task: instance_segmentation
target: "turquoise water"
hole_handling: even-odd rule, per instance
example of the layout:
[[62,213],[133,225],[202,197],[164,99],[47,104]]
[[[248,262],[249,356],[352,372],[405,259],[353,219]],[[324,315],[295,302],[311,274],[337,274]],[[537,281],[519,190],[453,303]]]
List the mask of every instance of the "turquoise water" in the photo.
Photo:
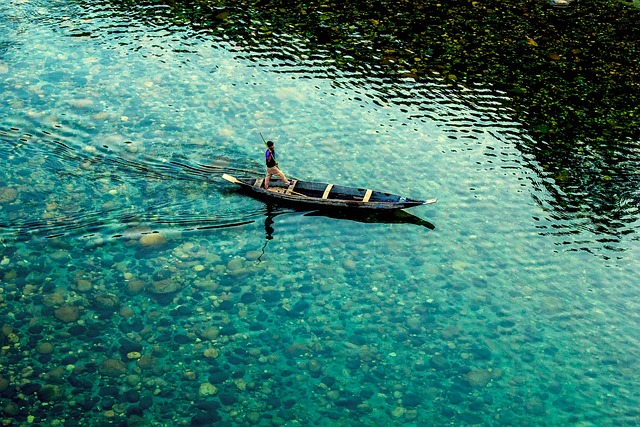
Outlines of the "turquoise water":
[[[452,88],[437,79],[423,83],[385,78],[374,68],[347,75],[294,37],[275,33],[273,46],[262,47],[189,26],[158,5],[119,12],[113,5],[23,0],[3,3],[0,15],[0,317],[1,321],[0,396],[3,423],[11,425],[635,425],[640,422],[638,261],[637,208],[627,206],[615,231],[596,228],[586,216],[564,212],[554,204],[555,185],[532,156],[520,150],[531,143],[524,128],[510,119],[507,95],[490,87]],[[238,193],[219,175],[260,176],[264,149],[259,133],[277,142],[284,172],[299,178],[370,187],[414,197],[439,198],[438,204],[415,208],[402,218],[359,221],[270,206]]]

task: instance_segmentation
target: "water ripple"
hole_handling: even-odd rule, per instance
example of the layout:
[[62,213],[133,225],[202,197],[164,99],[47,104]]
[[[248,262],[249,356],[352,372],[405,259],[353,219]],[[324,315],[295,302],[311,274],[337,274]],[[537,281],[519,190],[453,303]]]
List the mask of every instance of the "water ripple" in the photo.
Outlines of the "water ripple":
[[[122,155],[106,146],[84,150],[75,138],[43,130],[30,134],[15,127],[0,128],[0,155],[12,164],[9,172],[13,177],[24,176],[38,185],[15,186],[19,195],[0,206],[0,240],[23,240],[38,237],[54,238],[63,236],[100,237],[118,237],[119,230],[136,225],[145,224],[156,227],[172,227],[182,231],[202,230],[247,224],[263,213],[260,205],[222,203],[219,196],[202,197],[202,191],[218,193],[227,187],[220,187],[222,172],[248,176],[257,174],[254,170],[229,167],[230,160],[222,158],[206,164],[189,163],[187,159],[175,155],[176,161],[141,155]],[[80,193],[73,192],[74,187],[82,188]]]
[[[267,90],[238,101],[228,97],[216,102],[198,95],[236,85],[250,85],[253,78],[266,71],[285,79],[314,80],[321,100],[329,100],[324,108],[339,108],[344,99],[357,106],[363,114],[374,112],[369,135],[388,132],[395,126],[405,126],[416,131],[416,150],[427,152],[433,149],[458,154],[479,149],[485,158],[474,160],[474,167],[512,171],[524,170],[523,176],[532,186],[531,197],[543,211],[534,220],[542,235],[556,235],[563,243],[565,234],[579,230],[595,242],[622,241],[635,231],[640,184],[636,170],[638,151],[631,142],[605,161],[583,146],[574,153],[556,153],[542,142],[530,140],[523,125],[510,119],[510,98],[504,91],[485,85],[455,86],[438,74],[419,82],[409,72],[391,76],[385,73],[384,57],[378,62],[350,64],[346,51],[332,52],[293,32],[256,19],[248,19],[239,28],[229,28],[213,11],[180,10],[161,4],[132,5],[115,2],[59,2],[66,10],[64,17],[56,17],[34,0],[11,10],[18,15],[5,19],[5,31],[18,34],[3,46],[20,44],[31,15],[69,39],[69,43],[88,48],[86,56],[60,61],[43,50],[38,59],[44,68],[29,86],[7,79],[6,103],[28,112],[22,118],[8,117],[3,126],[29,130],[8,142],[12,156],[36,151],[40,143],[48,146],[42,166],[59,177],[100,180],[134,186],[134,179],[203,182],[232,164],[243,173],[255,174],[262,165],[245,160],[249,153],[237,148],[235,141],[250,139],[247,121],[270,127],[277,123],[269,113],[255,121],[251,114],[262,106],[284,112],[298,108],[306,94],[291,92],[271,94]],[[138,66],[128,70],[133,89],[113,87],[111,57],[155,58],[172,73],[181,68],[183,74],[153,81]],[[197,135],[213,134],[216,141],[224,143],[225,154],[208,159],[207,150],[185,142]],[[235,69],[211,53],[219,48],[228,51],[236,61],[255,67],[255,76],[234,76]],[[312,123],[307,137],[323,140],[344,139],[344,133]],[[164,144],[179,144],[196,154],[187,161],[160,147]],[[184,125],[191,113],[219,111],[208,116],[209,123],[196,123],[190,131]],[[62,87],[71,98],[55,101],[71,111],[62,117],[46,100],[54,99]],[[111,94],[108,103],[85,87],[103,88]],[[170,99],[172,91],[180,92],[182,102],[163,104],[157,99]],[[175,123],[167,121],[167,109],[175,114]],[[85,74],[79,73],[74,61],[83,63]],[[144,153],[136,151],[142,140],[148,148]],[[286,138],[290,130],[284,125],[279,131]],[[557,158],[562,158],[566,168],[559,170]],[[228,165],[217,168],[206,166],[212,162]],[[35,178],[46,179],[46,174],[33,172]],[[207,81],[201,70],[215,77]],[[115,134],[105,136],[106,127]]]

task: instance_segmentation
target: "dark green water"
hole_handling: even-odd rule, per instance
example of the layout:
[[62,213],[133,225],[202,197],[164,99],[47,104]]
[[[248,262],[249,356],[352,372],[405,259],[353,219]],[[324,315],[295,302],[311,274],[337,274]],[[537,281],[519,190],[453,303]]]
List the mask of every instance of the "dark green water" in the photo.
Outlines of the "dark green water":
[[[519,151],[531,141],[525,129],[511,119],[507,94],[484,86],[455,90],[439,81],[390,80],[371,68],[350,75],[333,68],[329,60],[285,33],[274,35],[275,44],[260,50],[176,21],[160,6],[125,15],[107,5],[79,6],[65,1],[3,1],[0,17],[0,304],[0,408],[6,425],[293,425],[636,425],[640,420],[639,353],[637,205],[619,200],[619,214],[609,227],[593,227],[592,216],[566,212],[553,203],[559,189],[534,158]],[[285,173],[301,178],[371,187],[409,196],[440,199],[438,204],[416,208],[405,216],[360,221],[269,206],[240,194],[220,178],[220,174],[261,175],[263,148],[258,132],[277,142]],[[280,60],[282,51],[302,59],[298,64]]]

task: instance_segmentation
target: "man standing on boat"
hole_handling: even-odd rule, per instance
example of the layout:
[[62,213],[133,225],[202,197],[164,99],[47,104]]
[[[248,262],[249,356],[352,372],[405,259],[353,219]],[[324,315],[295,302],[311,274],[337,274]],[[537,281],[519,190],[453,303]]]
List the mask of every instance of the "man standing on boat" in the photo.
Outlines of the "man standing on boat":
[[293,181],[290,182],[280,170],[277,165],[274,143],[271,141],[267,141],[266,144],[268,148],[265,153],[266,161],[267,173],[264,181],[264,185],[265,189],[268,189],[271,176],[275,175],[281,179],[284,183],[289,185],[293,184]]

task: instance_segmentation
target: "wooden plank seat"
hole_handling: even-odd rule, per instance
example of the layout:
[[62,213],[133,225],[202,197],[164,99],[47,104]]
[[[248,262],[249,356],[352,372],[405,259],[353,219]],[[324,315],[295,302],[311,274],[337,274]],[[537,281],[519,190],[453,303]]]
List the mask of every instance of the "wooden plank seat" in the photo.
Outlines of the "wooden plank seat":
[[373,190],[369,189],[368,188],[364,196],[363,201],[364,202],[369,202],[370,199],[373,192]]
[[322,199],[327,199],[332,188],[333,188],[333,184],[328,184],[326,187],[322,196]]

